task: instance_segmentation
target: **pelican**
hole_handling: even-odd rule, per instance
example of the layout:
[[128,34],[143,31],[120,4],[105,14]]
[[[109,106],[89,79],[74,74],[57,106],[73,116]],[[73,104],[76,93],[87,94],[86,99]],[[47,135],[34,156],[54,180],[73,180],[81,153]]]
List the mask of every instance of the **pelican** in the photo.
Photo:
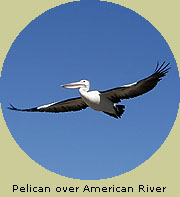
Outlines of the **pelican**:
[[166,74],[170,68],[168,62],[165,66],[165,61],[159,66],[158,62],[154,72],[150,76],[139,81],[131,84],[118,87],[104,91],[89,91],[90,87],[90,82],[87,80],[80,80],[79,82],[75,82],[67,84],[61,85],[64,88],[75,89],[79,89],[80,97],[68,99],[63,101],[57,102],[36,107],[27,109],[19,109],[10,104],[9,109],[18,111],[37,112],[55,112],[53,113],[63,112],[78,111],[89,107],[97,111],[101,111],[115,118],[120,118],[125,110],[125,105],[117,105],[118,102],[121,102],[122,99],[126,99],[133,98],[146,93],[153,89],[157,84]]

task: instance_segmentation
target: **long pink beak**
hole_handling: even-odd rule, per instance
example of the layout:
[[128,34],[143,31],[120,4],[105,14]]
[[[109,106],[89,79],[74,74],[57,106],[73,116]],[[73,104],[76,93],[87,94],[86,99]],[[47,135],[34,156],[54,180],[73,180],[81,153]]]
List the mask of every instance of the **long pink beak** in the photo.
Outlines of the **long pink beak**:
[[84,87],[84,84],[80,82],[74,82],[72,83],[61,85],[61,87],[72,89]]

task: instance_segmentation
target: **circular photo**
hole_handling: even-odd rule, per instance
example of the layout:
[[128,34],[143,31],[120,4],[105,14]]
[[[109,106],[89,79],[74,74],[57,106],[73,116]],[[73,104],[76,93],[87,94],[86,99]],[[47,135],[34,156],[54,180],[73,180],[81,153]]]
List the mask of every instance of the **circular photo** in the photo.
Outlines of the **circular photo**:
[[0,101],[2,106],[3,115],[9,130],[20,148],[34,161],[46,169],[59,175],[71,178],[85,180],[96,180],[114,177],[131,171],[149,159],[161,146],[169,135],[177,115],[180,97],[178,69],[172,51],[159,31],[141,16],[129,9],[112,3],[96,1],[84,1],[64,4],[47,11],[31,22],[16,38],[8,53],[2,69],[2,76],[0,81],[1,91]]

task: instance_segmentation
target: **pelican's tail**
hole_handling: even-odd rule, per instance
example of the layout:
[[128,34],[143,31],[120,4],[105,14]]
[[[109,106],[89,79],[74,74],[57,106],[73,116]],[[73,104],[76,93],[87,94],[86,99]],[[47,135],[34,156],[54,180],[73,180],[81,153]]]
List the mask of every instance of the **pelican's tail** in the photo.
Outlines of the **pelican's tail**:
[[114,105],[114,107],[115,113],[111,113],[103,111],[104,113],[109,115],[117,119],[120,118],[121,118],[121,116],[125,110],[124,111],[125,107],[124,105]]
[[117,117],[120,118],[121,118],[121,117],[125,110],[125,106],[123,105],[115,105],[114,107],[116,114]]

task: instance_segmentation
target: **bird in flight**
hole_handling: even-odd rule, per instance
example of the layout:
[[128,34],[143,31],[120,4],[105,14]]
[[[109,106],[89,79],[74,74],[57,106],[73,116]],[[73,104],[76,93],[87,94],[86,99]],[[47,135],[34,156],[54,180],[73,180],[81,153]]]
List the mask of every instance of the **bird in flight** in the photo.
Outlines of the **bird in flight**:
[[170,68],[169,65],[170,63],[165,64],[163,61],[162,65],[157,64],[154,72],[150,76],[139,81],[131,84],[118,87],[104,91],[89,91],[90,87],[90,82],[87,80],[80,80],[79,82],[75,82],[67,84],[61,86],[65,88],[75,89],[75,88],[79,89],[80,97],[68,99],[63,101],[57,102],[52,103],[40,106],[27,109],[19,109],[10,104],[10,107],[7,107],[11,110],[21,111],[34,112],[51,112],[56,113],[63,112],[78,111],[89,107],[97,111],[101,111],[115,118],[120,118],[125,110],[125,105],[118,105],[117,103],[124,99],[127,99],[136,97],[146,93],[153,89],[157,84],[166,74]]

